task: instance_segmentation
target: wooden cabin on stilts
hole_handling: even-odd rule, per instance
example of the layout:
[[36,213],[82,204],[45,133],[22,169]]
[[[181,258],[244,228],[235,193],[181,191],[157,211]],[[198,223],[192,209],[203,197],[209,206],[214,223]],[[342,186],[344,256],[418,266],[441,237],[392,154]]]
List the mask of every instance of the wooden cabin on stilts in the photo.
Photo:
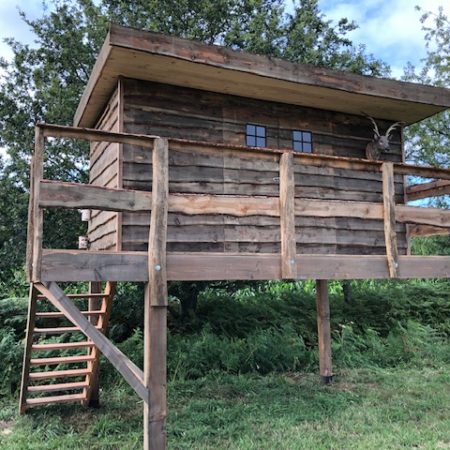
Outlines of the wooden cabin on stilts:
[[[101,50],[71,127],[38,123],[32,169],[28,233],[27,271],[31,285],[28,323],[20,404],[21,413],[33,406],[64,402],[98,405],[99,358],[102,353],[123,376],[144,402],[144,448],[155,450],[166,449],[166,386],[167,282],[171,280],[317,280],[317,313],[321,379],[327,383],[332,377],[328,280],[449,277],[450,256],[410,256],[409,239],[414,235],[449,233],[450,211],[408,205],[408,200],[450,194],[450,170],[404,164],[403,127],[450,108],[450,90],[358,75],[292,63],[134,29],[112,26]],[[145,367],[138,368],[106,336],[117,281],[145,282]],[[43,179],[45,140],[54,137],[90,141],[89,185]],[[44,209],[69,208],[85,210],[88,224],[87,249],[44,249],[43,244]],[[68,332],[83,333],[85,339],[63,343],[45,342],[45,337]],[[88,282],[90,287],[85,294],[65,294],[61,282]],[[84,350],[83,355],[42,357],[47,351],[64,352],[69,349]],[[407,187],[407,176],[433,180],[421,185]],[[68,319],[72,326],[45,326],[45,320]],[[42,311],[42,301],[55,306],[54,312]]]

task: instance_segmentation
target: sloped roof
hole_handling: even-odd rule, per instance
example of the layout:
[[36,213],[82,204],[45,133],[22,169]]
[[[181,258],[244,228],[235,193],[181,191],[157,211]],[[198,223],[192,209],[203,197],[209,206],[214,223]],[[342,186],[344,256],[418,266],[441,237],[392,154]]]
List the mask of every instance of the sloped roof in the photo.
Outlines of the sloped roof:
[[92,127],[116,86],[119,77],[131,78],[152,81],[222,93],[311,107],[359,115],[363,112],[380,119],[400,121],[410,124],[431,116],[450,107],[450,90],[441,88],[400,81],[365,76],[308,65],[291,63],[283,60],[232,50],[223,47],[115,25],[111,26],[77,109],[74,119],[75,126]]

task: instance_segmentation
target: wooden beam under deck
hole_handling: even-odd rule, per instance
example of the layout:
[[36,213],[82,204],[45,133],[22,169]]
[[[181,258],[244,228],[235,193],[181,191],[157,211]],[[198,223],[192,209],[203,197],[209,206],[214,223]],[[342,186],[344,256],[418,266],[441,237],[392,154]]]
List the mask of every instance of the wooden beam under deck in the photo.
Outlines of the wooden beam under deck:
[[[128,252],[43,250],[41,279],[45,282],[54,281],[119,281],[148,282],[147,252]],[[281,258],[280,254],[208,253],[174,253],[167,253],[167,280],[199,281],[204,280],[272,280],[281,279]],[[297,279],[381,279],[390,278],[385,255],[337,255],[297,254]],[[398,278],[450,278],[450,256],[398,256]]]

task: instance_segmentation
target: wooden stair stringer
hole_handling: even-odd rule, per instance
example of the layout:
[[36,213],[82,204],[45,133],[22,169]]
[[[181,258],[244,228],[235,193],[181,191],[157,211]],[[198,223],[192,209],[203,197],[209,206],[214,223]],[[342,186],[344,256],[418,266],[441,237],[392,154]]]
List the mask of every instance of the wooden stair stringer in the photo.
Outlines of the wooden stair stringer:
[[[85,396],[84,404],[96,407],[98,406],[98,398],[93,401],[93,395],[95,390],[98,389],[100,361],[101,351],[94,345],[90,350],[89,354],[94,359],[88,363],[88,368],[90,368],[90,373],[86,377],[87,386],[84,390]],[[91,317],[91,320],[98,329],[106,336],[107,334],[108,326],[111,313],[112,305],[116,290],[116,283],[108,282],[104,291],[105,296],[101,298],[101,303],[100,310],[104,312],[103,316]],[[91,309],[96,309],[98,305],[90,302],[90,306],[94,307]],[[94,293],[91,283],[90,293]]]

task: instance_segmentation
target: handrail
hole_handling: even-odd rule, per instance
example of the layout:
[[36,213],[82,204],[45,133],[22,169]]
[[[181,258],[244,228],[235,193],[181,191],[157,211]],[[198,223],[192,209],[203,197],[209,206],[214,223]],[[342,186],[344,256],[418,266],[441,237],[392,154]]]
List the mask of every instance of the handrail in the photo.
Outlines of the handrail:
[[[320,165],[335,168],[375,172],[381,172],[382,164],[386,161],[374,161],[365,159],[350,157],[333,156],[329,155],[300,153],[287,148],[263,148],[232,144],[220,143],[165,137],[171,144],[203,147],[262,154],[266,153],[279,155],[285,153],[292,153],[294,158],[301,160],[302,164],[315,166]],[[45,137],[62,137],[95,141],[113,142],[152,147],[155,139],[161,136],[106,131],[102,130],[40,123],[35,126],[41,129]],[[420,166],[393,162],[394,173],[404,175],[412,175],[425,178],[436,178],[450,180],[450,169],[440,168],[429,166]]]

